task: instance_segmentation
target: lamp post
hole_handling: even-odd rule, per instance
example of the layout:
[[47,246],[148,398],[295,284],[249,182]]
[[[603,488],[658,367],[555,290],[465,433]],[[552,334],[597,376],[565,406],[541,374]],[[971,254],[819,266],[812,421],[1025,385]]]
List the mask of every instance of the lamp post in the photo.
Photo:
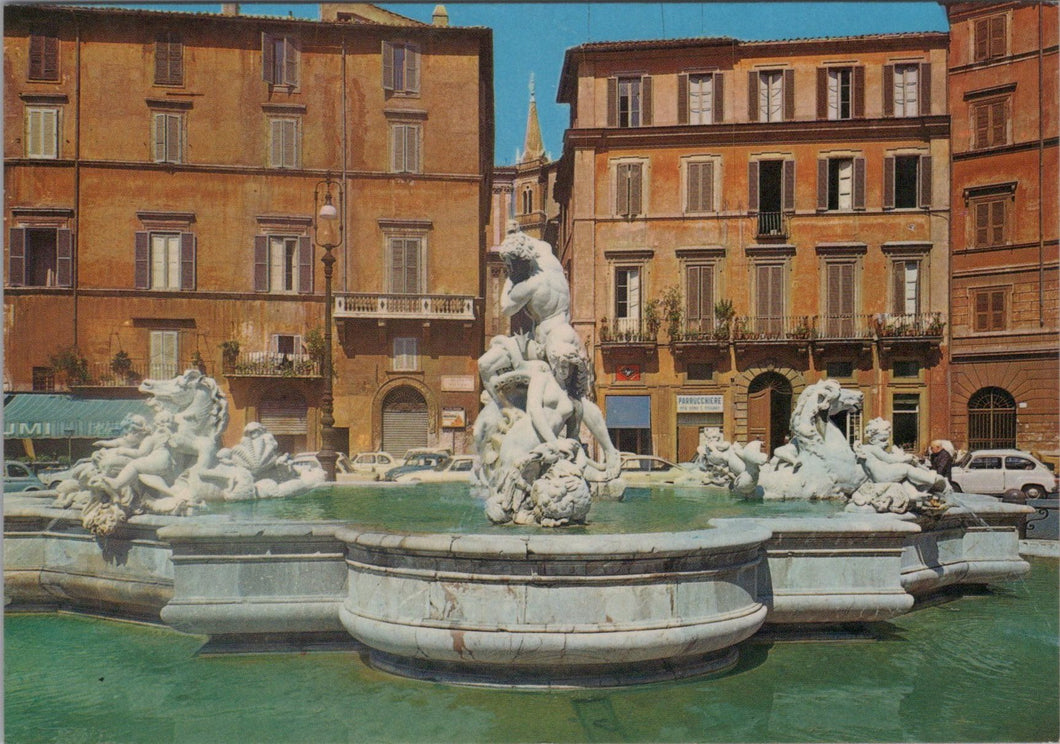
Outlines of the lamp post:
[[[324,266],[325,292],[324,357],[321,373],[324,381],[324,389],[321,399],[321,448],[316,456],[325,473],[326,482],[334,482],[338,454],[335,450],[335,435],[333,411],[333,363],[332,340],[333,307],[332,286],[333,269],[336,260],[331,251],[342,243],[342,228],[338,210],[332,201],[332,190],[333,186],[341,198],[341,186],[334,184],[329,175],[326,179],[317,183],[314,189],[314,204],[316,243],[325,250],[321,260]],[[317,204],[323,202],[317,212]]]

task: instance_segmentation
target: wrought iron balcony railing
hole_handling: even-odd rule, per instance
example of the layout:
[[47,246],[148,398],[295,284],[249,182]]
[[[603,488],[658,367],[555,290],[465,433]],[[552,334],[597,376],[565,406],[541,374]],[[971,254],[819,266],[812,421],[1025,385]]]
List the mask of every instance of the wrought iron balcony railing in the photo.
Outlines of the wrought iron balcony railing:
[[744,316],[734,318],[732,325],[732,337],[734,341],[810,341],[816,336],[812,316]]
[[321,366],[319,361],[306,354],[284,354],[276,352],[251,351],[241,353],[232,358],[225,359],[224,372],[227,376],[264,377],[321,377]]
[[602,322],[599,330],[601,343],[611,345],[634,344],[639,345],[656,343],[657,329],[649,329],[641,318],[616,318],[612,323]]
[[788,234],[788,221],[783,212],[759,212],[757,216],[757,233],[758,237],[786,237]]
[[334,315],[335,319],[350,318],[375,318],[379,319],[394,318],[429,319],[448,320],[475,320],[474,297],[457,295],[386,294],[358,293],[336,295],[334,299]]
[[814,318],[815,339],[823,341],[846,341],[871,340],[873,336],[872,315],[839,314],[818,316]]
[[944,332],[946,323],[940,313],[898,314],[886,313],[873,316],[874,329],[877,336],[882,339],[926,339],[941,338]]

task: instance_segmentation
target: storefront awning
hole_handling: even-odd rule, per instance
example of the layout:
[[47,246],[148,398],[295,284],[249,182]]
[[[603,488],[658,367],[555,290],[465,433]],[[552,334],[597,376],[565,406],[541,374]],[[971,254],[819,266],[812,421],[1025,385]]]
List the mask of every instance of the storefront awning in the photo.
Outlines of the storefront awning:
[[127,414],[141,414],[150,422],[154,415],[143,399],[111,399],[85,398],[67,394],[14,393],[6,397],[3,411],[4,437],[23,439],[109,438],[120,435],[122,421]]
[[623,395],[606,395],[605,399],[607,427],[611,429],[650,429],[650,396],[646,395],[629,396]]

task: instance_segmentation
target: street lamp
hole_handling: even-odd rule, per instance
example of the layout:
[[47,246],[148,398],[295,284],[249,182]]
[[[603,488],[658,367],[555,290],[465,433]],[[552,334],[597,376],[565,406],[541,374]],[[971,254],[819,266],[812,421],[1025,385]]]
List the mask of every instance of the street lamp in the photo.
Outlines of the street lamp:
[[[325,473],[326,482],[334,482],[338,454],[335,450],[335,435],[333,411],[333,367],[332,334],[333,310],[332,283],[333,270],[336,259],[331,251],[342,243],[342,228],[339,212],[332,200],[333,186],[341,198],[341,186],[332,182],[329,174],[326,179],[317,183],[314,188],[314,223],[317,245],[325,249],[321,259],[324,267],[325,291],[324,354],[322,374],[324,382],[324,390],[321,400],[321,449],[316,455]],[[322,201],[318,212],[316,205]]]

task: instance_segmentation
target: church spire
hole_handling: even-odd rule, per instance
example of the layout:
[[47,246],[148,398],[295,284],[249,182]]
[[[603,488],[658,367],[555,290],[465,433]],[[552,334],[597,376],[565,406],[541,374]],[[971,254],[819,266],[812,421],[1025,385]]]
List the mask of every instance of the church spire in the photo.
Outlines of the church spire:
[[524,146],[520,162],[524,163],[543,158],[545,154],[536,105],[534,77],[531,72],[529,87],[530,99]]

